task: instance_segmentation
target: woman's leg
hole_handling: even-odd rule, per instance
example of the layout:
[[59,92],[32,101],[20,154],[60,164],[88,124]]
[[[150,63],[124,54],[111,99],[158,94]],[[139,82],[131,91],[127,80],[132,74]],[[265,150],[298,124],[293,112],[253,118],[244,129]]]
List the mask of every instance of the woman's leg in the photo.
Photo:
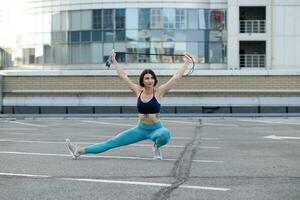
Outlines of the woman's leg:
[[110,149],[134,143],[147,139],[147,132],[144,130],[138,127],[133,127],[135,128],[132,128],[122,132],[114,137],[102,143],[96,144],[86,147],[82,148],[79,152],[81,154],[95,154],[104,152]]
[[158,129],[157,129],[151,133],[150,138],[155,144],[155,146],[159,148],[160,147],[167,144],[169,142],[170,138],[170,133],[169,129],[165,128],[166,127],[162,127]]

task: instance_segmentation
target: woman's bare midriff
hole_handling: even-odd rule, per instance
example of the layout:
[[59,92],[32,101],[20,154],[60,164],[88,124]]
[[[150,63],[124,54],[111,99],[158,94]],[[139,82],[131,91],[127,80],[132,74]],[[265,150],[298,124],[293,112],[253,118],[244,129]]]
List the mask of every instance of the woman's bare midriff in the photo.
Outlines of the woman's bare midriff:
[[139,120],[143,123],[148,124],[152,124],[158,121],[159,121],[159,119],[158,114],[143,114],[139,113]]

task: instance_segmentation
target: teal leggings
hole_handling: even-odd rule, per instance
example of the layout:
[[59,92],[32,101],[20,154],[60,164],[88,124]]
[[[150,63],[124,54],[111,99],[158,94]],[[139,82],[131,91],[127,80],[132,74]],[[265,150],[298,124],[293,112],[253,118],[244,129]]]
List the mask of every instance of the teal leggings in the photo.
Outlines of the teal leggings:
[[160,147],[168,143],[170,139],[170,133],[169,129],[165,128],[162,123],[159,121],[152,124],[147,124],[140,122],[138,123],[136,127],[124,131],[110,139],[102,143],[95,144],[84,148],[84,152],[87,154],[95,154],[104,152],[110,149],[118,147],[135,143],[144,140],[149,139],[153,141],[157,147]]

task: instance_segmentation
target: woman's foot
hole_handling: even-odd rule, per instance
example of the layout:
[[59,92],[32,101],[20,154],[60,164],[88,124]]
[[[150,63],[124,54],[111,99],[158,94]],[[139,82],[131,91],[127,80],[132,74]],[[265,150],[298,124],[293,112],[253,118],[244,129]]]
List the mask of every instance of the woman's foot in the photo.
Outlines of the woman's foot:
[[162,160],[163,158],[162,159],[161,149],[160,148],[155,145],[157,144],[154,144],[153,147],[153,155],[154,153],[153,159],[158,160]]
[[71,143],[69,138],[66,139],[66,144],[69,151],[73,158],[74,159],[76,160],[80,155],[79,152],[80,147],[77,145],[73,143]]

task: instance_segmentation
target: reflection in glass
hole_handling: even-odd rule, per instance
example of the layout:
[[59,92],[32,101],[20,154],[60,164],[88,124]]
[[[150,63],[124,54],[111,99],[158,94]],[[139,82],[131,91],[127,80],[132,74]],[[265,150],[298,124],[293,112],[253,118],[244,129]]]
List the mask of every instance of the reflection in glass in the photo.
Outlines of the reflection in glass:
[[137,28],[142,29],[149,29],[150,27],[150,9],[141,8],[143,9],[139,9],[139,27]]
[[171,29],[175,28],[175,9],[164,8],[163,11],[163,27],[169,29],[167,28]]
[[186,13],[186,9],[176,9],[176,20],[175,18],[176,29],[186,29],[187,20]]
[[136,30],[126,30],[126,40],[129,41],[137,41],[138,39],[138,31]]
[[126,29],[138,29],[138,9],[126,9]]
[[94,41],[98,42],[102,41],[102,31],[93,31],[92,34],[92,41]]
[[104,41],[105,42],[113,42],[114,38],[114,31],[110,30],[106,30],[108,31],[103,31]]
[[125,9],[116,9],[115,11],[115,15],[116,29],[125,29]]
[[103,12],[103,29],[111,29],[115,28],[113,26],[114,23],[113,12],[115,10],[111,9],[104,9]]
[[81,41],[83,42],[87,42],[91,41],[91,32],[89,31],[82,31],[81,34]]
[[196,9],[189,9],[187,10],[188,14],[188,29],[198,29],[198,10]]
[[102,29],[102,10],[98,9],[100,10],[93,10],[93,29]]

